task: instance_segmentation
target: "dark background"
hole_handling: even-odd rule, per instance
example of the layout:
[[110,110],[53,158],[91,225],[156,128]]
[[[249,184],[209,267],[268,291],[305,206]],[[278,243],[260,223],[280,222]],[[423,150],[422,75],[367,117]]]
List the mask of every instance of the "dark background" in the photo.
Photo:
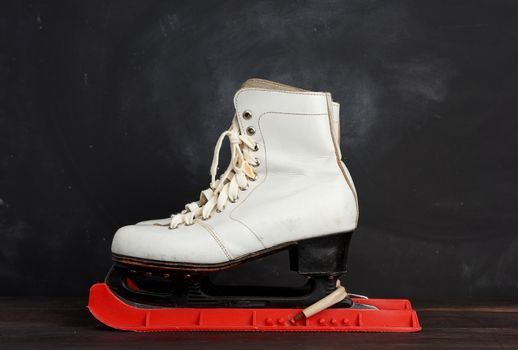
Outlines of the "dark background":
[[[232,96],[246,78],[259,77],[314,90],[330,91],[342,107],[342,150],[360,196],[360,225],[353,241],[346,287],[372,296],[423,298],[518,298],[518,116],[518,2],[512,1],[138,1],[14,1],[0,5],[0,293],[6,295],[86,295],[90,283],[102,280],[110,265],[110,241],[117,227],[144,219],[168,216],[196,198],[209,182],[208,171],[216,138],[229,124],[233,113]],[[298,279],[288,271],[287,254],[281,254],[238,270],[238,278],[268,283]],[[224,273],[220,280],[232,279]]]

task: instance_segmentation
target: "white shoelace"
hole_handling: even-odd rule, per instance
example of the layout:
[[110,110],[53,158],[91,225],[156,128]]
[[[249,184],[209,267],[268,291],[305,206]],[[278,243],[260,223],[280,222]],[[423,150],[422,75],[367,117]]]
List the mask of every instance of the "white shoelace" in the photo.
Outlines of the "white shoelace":
[[[205,220],[209,218],[214,210],[219,212],[224,210],[227,201],[234,202],[238,199],[239,192],[247,189],[249,180],[255,180],[256,176],[251,166],[257,166],[259,161],[251,154],[257,150],[257,143],[249,136],[240,134],[237,122],[234,117],[231,128],[221,134],[216,144],[214,151],[214,156],[210,170],[211,178],[210,187],[201,192],[199,201],[187,204],[182,212],[171,215],[171,219],[169,229],[176,229],[180,224],[188,225],[192,225],[196,219]],[[231,151],[231,160],[225,172],[216,180],[217,175],[220,149],[225,138],[229,139]]]

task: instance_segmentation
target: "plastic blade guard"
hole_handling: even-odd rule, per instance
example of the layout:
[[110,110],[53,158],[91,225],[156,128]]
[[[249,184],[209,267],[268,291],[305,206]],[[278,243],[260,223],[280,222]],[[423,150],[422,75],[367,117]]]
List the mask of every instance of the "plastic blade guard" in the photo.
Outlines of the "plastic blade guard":
[[421,330],[417,315],[408,300],[398,299],[355,299],[355,303],[366,303],[375,306],[380,310],[334,308],[325,310],[310,318],[301,320],[293,324],[288,321],[301,309],[224,308],[142,308],[129,305],[115,295],[105,283],[98,283],[91,286],[88,307],[91,313],[102,323],[112,328],[142,332],[161,331],[243,331],[294,332],[416,332]]

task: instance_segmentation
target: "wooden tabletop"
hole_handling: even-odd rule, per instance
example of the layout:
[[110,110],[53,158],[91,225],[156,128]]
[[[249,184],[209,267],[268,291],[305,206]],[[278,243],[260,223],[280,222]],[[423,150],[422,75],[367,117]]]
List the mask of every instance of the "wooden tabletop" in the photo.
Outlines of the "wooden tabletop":
[[86,309],[86,300],[74,299],[34,299],[0,298],[0,348],[13,349],[62,349],[66,348],[83,349],[122,349],[126,350],[146,348],[161,349],[208,349],[212,350],[221,349],[365,349],[373,350],[378,349],[457,349],[461,348],[478,349],[518,349],[518,302],[456,302],[446,303],[414,302],[423,329],[421,333],[407,334],[328,333],[323,334],[279,333],[133,333],[110,330],[97,322]]

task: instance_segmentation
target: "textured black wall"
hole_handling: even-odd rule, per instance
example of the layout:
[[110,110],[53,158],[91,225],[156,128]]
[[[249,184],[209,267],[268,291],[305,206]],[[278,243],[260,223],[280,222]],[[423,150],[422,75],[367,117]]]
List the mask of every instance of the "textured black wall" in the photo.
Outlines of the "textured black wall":
[[[102,279],[110,264],[109,242],[118,226],[144,219],[167,216],[198,196],[208,183],[208,171],[216,138],[231,123],[233,93],[248,77],[260,77],[310,89],[330,91],[342,105],[342,151],[356,183],[361,201],[360,226],[353,240],[347,287],[373,296],[518,298],[518,116],[518,3],[514,1],[167,1],[121,1],[47,2],[14,1],[0,5],[0,276],[2,294],[86,294],[89,284]],[[282,254],[244,268],[262,282],[297,279],[287,271],[287,256]],[[240,278],[246,280],[250,274],[240,271]]]

